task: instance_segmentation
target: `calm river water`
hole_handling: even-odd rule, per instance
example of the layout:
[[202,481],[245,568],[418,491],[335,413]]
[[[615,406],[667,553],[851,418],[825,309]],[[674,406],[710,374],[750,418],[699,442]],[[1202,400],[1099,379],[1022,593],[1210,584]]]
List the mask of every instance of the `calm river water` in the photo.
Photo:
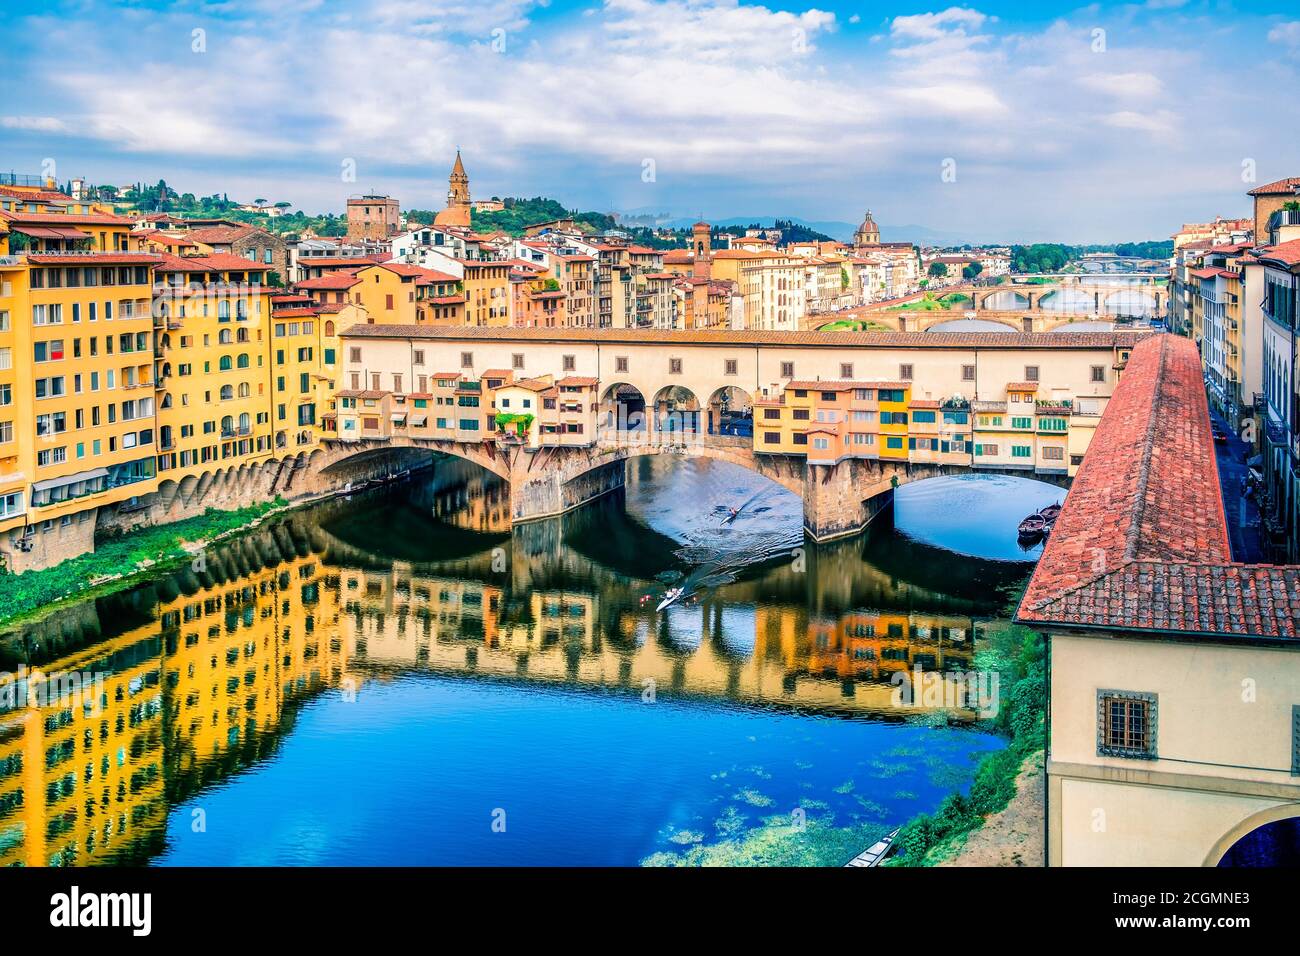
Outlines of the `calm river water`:
[[[799,499],[746,471],[715,461],[641,459],[630,465],[627,488],[565,517],[509,531],[505,489],[468,466],[448,460],[404,483],[300,511],[207,552],[195,565],[114,596],[83,602],[0,638],[0,669],[85,675],[85,704],[46,700],[38,709],[0,709],[0,865],[519,864],[842,863],[886,832],[970,785],[980,755],[1003,744],[966,711],[897,705],[890,676],[900,671],[966,672],[1032,567],[1014,536],[1020,516],[1064,494],[1038,482],[992,476],[936,479],[899,490],[894,525],[823,547],[803,542]],[[654,609],[666,587],[684,581],[692,595],[661,614]]]

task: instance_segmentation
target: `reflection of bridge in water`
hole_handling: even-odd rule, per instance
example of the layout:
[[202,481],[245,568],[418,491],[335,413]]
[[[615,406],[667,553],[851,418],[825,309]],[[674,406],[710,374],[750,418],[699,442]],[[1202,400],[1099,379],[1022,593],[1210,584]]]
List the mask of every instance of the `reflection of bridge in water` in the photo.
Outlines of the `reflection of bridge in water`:
[[[657,587],[649,575],[673,566],[673,542],[629,520],[614,499],[559,520],[523,526],[509,535],[491,533],[499,498],[489,482],[467,490],[432,482],[412,495],[413,507],[393,514],[395,488],[324,504],[209,550],[198,567],[185,567],[124,593],[81,603],[3,637],[0,668],[39,667],[48,672],[101,673],[107,710],[83,715],[80,701],[61,700],[0,712],[0,865],[143,862],[162,851],[167,814],[177,804],[276,753],[303,704],[327,690],[364,691],[365,683],[411,672],[520,681],[642,695],[651,687],[657,700],[692,699],[898,719],[925,708],[892,706],[890,675],[919,666],[949,675],[971,669],[979,625],[992,612],[997,595],[954,597],[863,561],[862,540],[809,548],[802,570],[790,561],[770,565],[712,591],[705,600],[658,615],[642,597]],[[445,508],[458,499],[488,525],[485,536],[415,516]],[[606,566],[611,542],[624,561]],[[451,534],[427,545],[431,527]],[[382,527],[373,519],[384,508],[391,517]]]

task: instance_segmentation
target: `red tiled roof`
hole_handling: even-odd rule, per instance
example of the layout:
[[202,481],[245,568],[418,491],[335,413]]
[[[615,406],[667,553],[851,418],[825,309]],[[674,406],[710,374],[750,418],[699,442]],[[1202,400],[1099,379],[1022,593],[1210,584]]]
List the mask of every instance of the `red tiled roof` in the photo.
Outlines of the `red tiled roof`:
[[1248,191],[1248,195],[1252,196],[1283,193],[1290,193],[1300,186],[1300,177],[1290,177],[1260,186]]
[[1119,384],[1104,413],[1017,613],[1020,621],[1132,631],[1167,631],[1200,634],[1300,638],[1300,567],[1252,566],[1232,563],[1199,354],[1191,340],[1170,335],[1148,337],[1134,349]]
[[196,256],[177,256],[162,252],[157,271],[166,273],[181,272],[212,272],[235,271],[265,273],[272,267],[259,264],[243,257],[227,253],[214,253]]
[[554,383],[558,386],[569,386],[592,387],[596,386],[599,382],[598,378],[579,376],[567,376]]
[[792,380],[786,383],[786,389],[825,391],[846,391],[858,389],[893,389],[906,387],[907,383],[875,381],[835,380]]
[[914,399],[909,402],[909,408],[932,409],[937,409],[941,406],[938,400]]
[[1236,274],[1225,269],[1217,268],[1206,268],[1204,269],[1190,270],[1189,274],[1201,279],[1211,279],[1219,276],[1230,277],[1236,277]]
[[394,324],[357,324],[344,333],[350,337],[436,339],[459,341],[503,340],[512,341],[653,344],[689,344],[733,347],[758,345],[866,349],[910,348],[927,350],[960,349],[1042,349],[1055,352],[1067,349],[1128,349],[1152,333],[1140,331],[1021,333],[860,332],[782,331],[713,329],[677,330],[638,328],[618,329],[430,326]]
[[1017,392],[1021,391],[1036,392],[1039,387],[1039,383],[1035,382],[1012,382],[1007,385],[1007,392]]
[[117,215],[96,213],[58,213],[10,212],[0,211],[0,222],[41,225],[109,225],[132,226],[132,220]]
[[1260,250],[1259,256],[1260,260],[1279,263],[1288,266],[1300,264],[1300,239],[1296,239]]
[[295,288],[313,290],[341,290],[350,288],[362,281],[353,273],[338,272],[340,273],[328,273],[316,278],[304,280],[295,284]]
[[224,226],[219,225],[194,229],[190,229],[189,236],[195,241],[208,245],[232,243],[253,233],[264,231],[250,225]]
[[292,306],[273,310],[272,314],[273,318],[304,317],[312,317],[316,315],[317,311],[314,307],[308,306]]

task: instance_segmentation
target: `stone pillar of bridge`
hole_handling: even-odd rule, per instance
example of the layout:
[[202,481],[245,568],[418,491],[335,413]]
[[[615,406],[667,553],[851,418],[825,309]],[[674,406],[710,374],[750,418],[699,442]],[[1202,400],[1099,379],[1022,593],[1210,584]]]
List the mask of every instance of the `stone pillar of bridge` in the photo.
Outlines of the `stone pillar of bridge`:
[[861,459],[845,459],[834,465],[807,465],[804,479],[804,521],[806,532],[816,540],[823,541],[858,533],[875,518],[892,507],[894,466]]
[[586,448],[543,448],[535,450],[518,450],[511,461],[509,482],[511,522],[515,524],[557,516],[624,486],[626,461],[622,458],[590,468],[591,450]]

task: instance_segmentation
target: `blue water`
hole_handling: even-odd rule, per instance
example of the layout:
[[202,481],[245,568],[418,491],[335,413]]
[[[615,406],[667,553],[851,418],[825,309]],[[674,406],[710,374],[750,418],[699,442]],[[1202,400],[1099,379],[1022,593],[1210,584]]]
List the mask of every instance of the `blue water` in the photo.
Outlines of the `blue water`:
[[[155,861],[163,865],[470,865],[631,865],[657,852],[676,853],[696,843],[720,844],[802,807],[806,815],[845,827],[857,824],[887,829],[936,806],[958,781],[968,782],[979,754],[1002,745],[991,735],[965,730],[675,702],[642,703],[640,695],[547,690],[501,682],[410,676],[385,684],[367,684],[352,703],[336,691],[307,704],[278,753],[267,762],[174,808],[166,828],[168,849]],[[206,832],[193,832],[197,809],[205,815]],[[504,832],[493,831],[504,812]]]

